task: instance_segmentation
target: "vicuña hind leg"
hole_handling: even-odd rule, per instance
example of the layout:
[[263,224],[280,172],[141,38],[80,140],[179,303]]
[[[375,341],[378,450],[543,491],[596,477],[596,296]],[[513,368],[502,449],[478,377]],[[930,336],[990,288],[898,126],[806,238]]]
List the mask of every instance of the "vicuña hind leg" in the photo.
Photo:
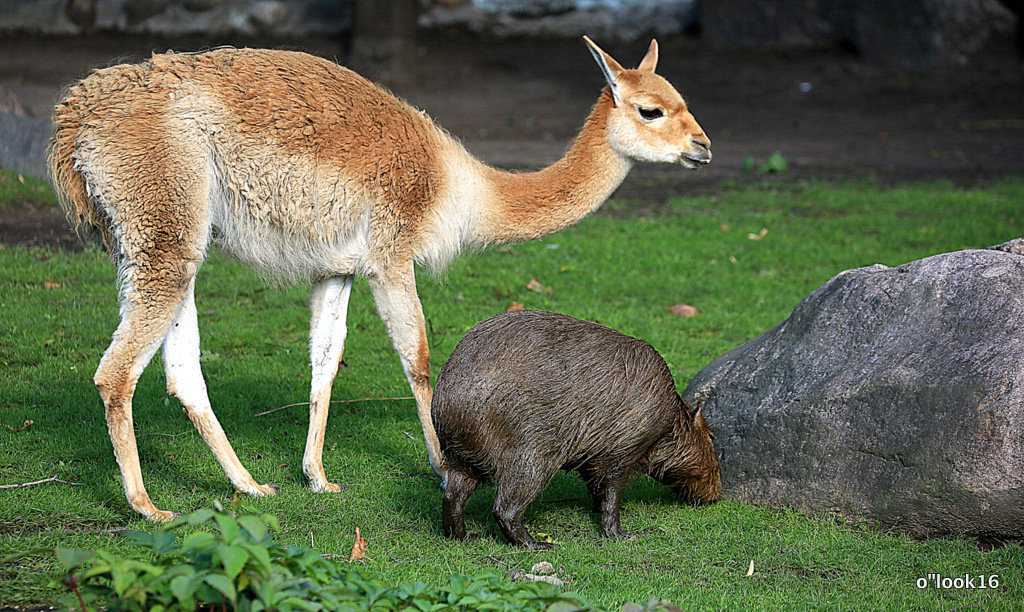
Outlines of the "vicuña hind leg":
[[427,343],[425,323],[420,302],[417,296],[413,266],[410,262],[403,265],[394,265],[382,276],[370,275],[369,281],[378,310],[398,353],[415,398],[431,467],[442,479],[442,488],[445,484],[446,474],[437,438],[431,419],[432,388],[430,382],[429,348]]
[[311,490],[318,492],[339,492],[341,487],[328,481],[322,463],[322,454],[330,402],[332,385],[341,363],[347,331],[346,318],[353,276],[328,278],[313,286],[311,301],[310,357],[312,376],[310,403],[310,421],[303,461],[303,470],[308,478]]
[[199,331],[194,296],[194,276],[188,284],[185,296],[165,338],[162,350],[168,391],[181,402],[189,418],[211,450],[232,484],[239,491],[256,496],[274,495],[280,488],[275,484],[263,485],[257,484],[248,471],[243,467],[228,440],[211,407],[200,365]]
[[138,278],[125,282],[121,321],[107,350],[102,357],[94,379],[105,406],[106,420],[116,459],[121,471],[125,493],[132,508],[151,520],[166,521],[174,517],[173,513],[156,509],[151,501],[143,483],[132,418],[132,398],[139,377],[166,335],[184,297],[184,286],[178,287],[142,282]]

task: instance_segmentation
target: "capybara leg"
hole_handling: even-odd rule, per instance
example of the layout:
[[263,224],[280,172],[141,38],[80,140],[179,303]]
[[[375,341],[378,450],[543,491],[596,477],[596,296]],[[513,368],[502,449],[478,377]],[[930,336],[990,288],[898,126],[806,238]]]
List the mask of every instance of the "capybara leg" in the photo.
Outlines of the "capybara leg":
[[464,521],[464,511],[466,504],[477,488],[479,481],[459,470],[449,470],[447,483],[443,494],[442,517],[444,534],[449,538],[462,540],[467,538]]
[[341,363],[347,331],[347,310],[353,280],[352,276],[326,278],[313,286],[311,300],[310,362],[311,372],[310,417],[306,444],[303,459],[303,470],[309,480],[309,488],[315,492],[340,492],[340,486],[328,481],[323,467],[322,456],[333,382]]
[[580,475],[586,484],[591,501],[591,506],[592,512],[597,513],[602,512],[603,504],[603,485],[601,476],[595,471],[586,465],[578,469]]
[[528,487],[524,487],[522,481],[513,478],[514,485],[505,485],[502,481],[498,483],[494,505],[492,509],[492,513],[503,533],[509,541],[518,546],[536,549],[547,549],[553,546],[549,543],[535,541],[522,524],[521,517],[526,508],[539,491],[535,491]]
[[588,482],[588,490],[591,500],[592,507],[591,511],[595,513],[600,513],[603,509],[603,490],[595,483]]
[[629,473],[607,474],[603,481],[603,490],[601,494],[601,520],[602,534],[606,537],[630,537],[634,535],[622,529],[620,523],[620,507],[621,495],[628,480]]

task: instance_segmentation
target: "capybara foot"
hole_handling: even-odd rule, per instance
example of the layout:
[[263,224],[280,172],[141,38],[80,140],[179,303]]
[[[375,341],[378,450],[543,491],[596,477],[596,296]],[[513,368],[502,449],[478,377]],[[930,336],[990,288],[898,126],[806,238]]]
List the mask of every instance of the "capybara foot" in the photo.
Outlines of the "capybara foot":
[[617,538],[634,539],[638,534],[622,529],[619,525],[614,527],[603,530],[603,536],[611,538]]

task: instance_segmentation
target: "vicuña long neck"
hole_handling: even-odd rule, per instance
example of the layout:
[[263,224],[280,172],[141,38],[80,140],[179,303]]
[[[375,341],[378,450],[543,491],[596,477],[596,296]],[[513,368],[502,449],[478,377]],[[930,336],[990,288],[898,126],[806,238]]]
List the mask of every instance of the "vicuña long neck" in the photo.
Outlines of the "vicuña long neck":
[[632,166],[632,161],[612,149],[606,133],[608,117],[615,104],[607,88],[591,112],[572,146],[562,158],[547,168],[536,172],[516,173],[485,167],[483,171],[489,197],[479,203],[480,208],[474,233],[477,243],[486,244],[521,242],[556,232],[578,221],[598,208],[622,182]]

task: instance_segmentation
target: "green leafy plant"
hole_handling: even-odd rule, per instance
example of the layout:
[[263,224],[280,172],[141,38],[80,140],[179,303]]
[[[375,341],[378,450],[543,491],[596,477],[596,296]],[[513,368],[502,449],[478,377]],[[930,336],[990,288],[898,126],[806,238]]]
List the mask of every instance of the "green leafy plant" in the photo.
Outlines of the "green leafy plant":
[[[58,551],[58,559],[71,571],[64,581],[76,597],[64,599],[65,605],[90,605],[98,601],[112,610],[187,610],[226,605],[239,610],[316,610],[331,602],[331,593],[319,588],[330,583],[338,573],[337,565],[306,548],[276,544],[270,538],[269,529],[277,529],[276,519],[270,515],[233,517],[220,511],[204,509],[175,520],[153,532],[128,532],[126,536],[133,544],[148,549],[153,559],[149,562],[119,557],[103,551]],[[174,532],[185,525],[209,527],[213,531],[196,531],[181,538]]]
[[760,171],[766,173],[782,173],[788,171],[789,165],[787,158],[779,152],[773,152],[760,167]]
[[772,152],[763,163],[757,165],[755,159],[751,156],[745,157],[742,166],[744,172],[752,172],[756,169],[762,173],[783,173],[789,170],[789,166],[788,159],[779,152]]
[[[70,593],[61,602],[71,609],[146,610],[153,612],[197,610],[281,611],[358,610],[417,610],[423,612],[442,610],[548,610],[561,612],[595,610],[584,599],[546,583],[510,583],[491,573],[473,577],[452,575],[447,585],[435,588],[421,582],[394,587],[364,578],[361,574],[302,546],[282,546],[272,541],[269,531],[278,529],[276,518],[268,514],[235,516],[205,508],[175,520],[151,532],[127,532],[127,539],[148,551],[151,561],[120,557],[107,552],[57,548],[55,554],[67,572],[61,580]],[[654,600],[643,606],[630,605],[630,610],[658,609],[664,604]],[[185,526],[207,528],[181,537],[174,532]]]

